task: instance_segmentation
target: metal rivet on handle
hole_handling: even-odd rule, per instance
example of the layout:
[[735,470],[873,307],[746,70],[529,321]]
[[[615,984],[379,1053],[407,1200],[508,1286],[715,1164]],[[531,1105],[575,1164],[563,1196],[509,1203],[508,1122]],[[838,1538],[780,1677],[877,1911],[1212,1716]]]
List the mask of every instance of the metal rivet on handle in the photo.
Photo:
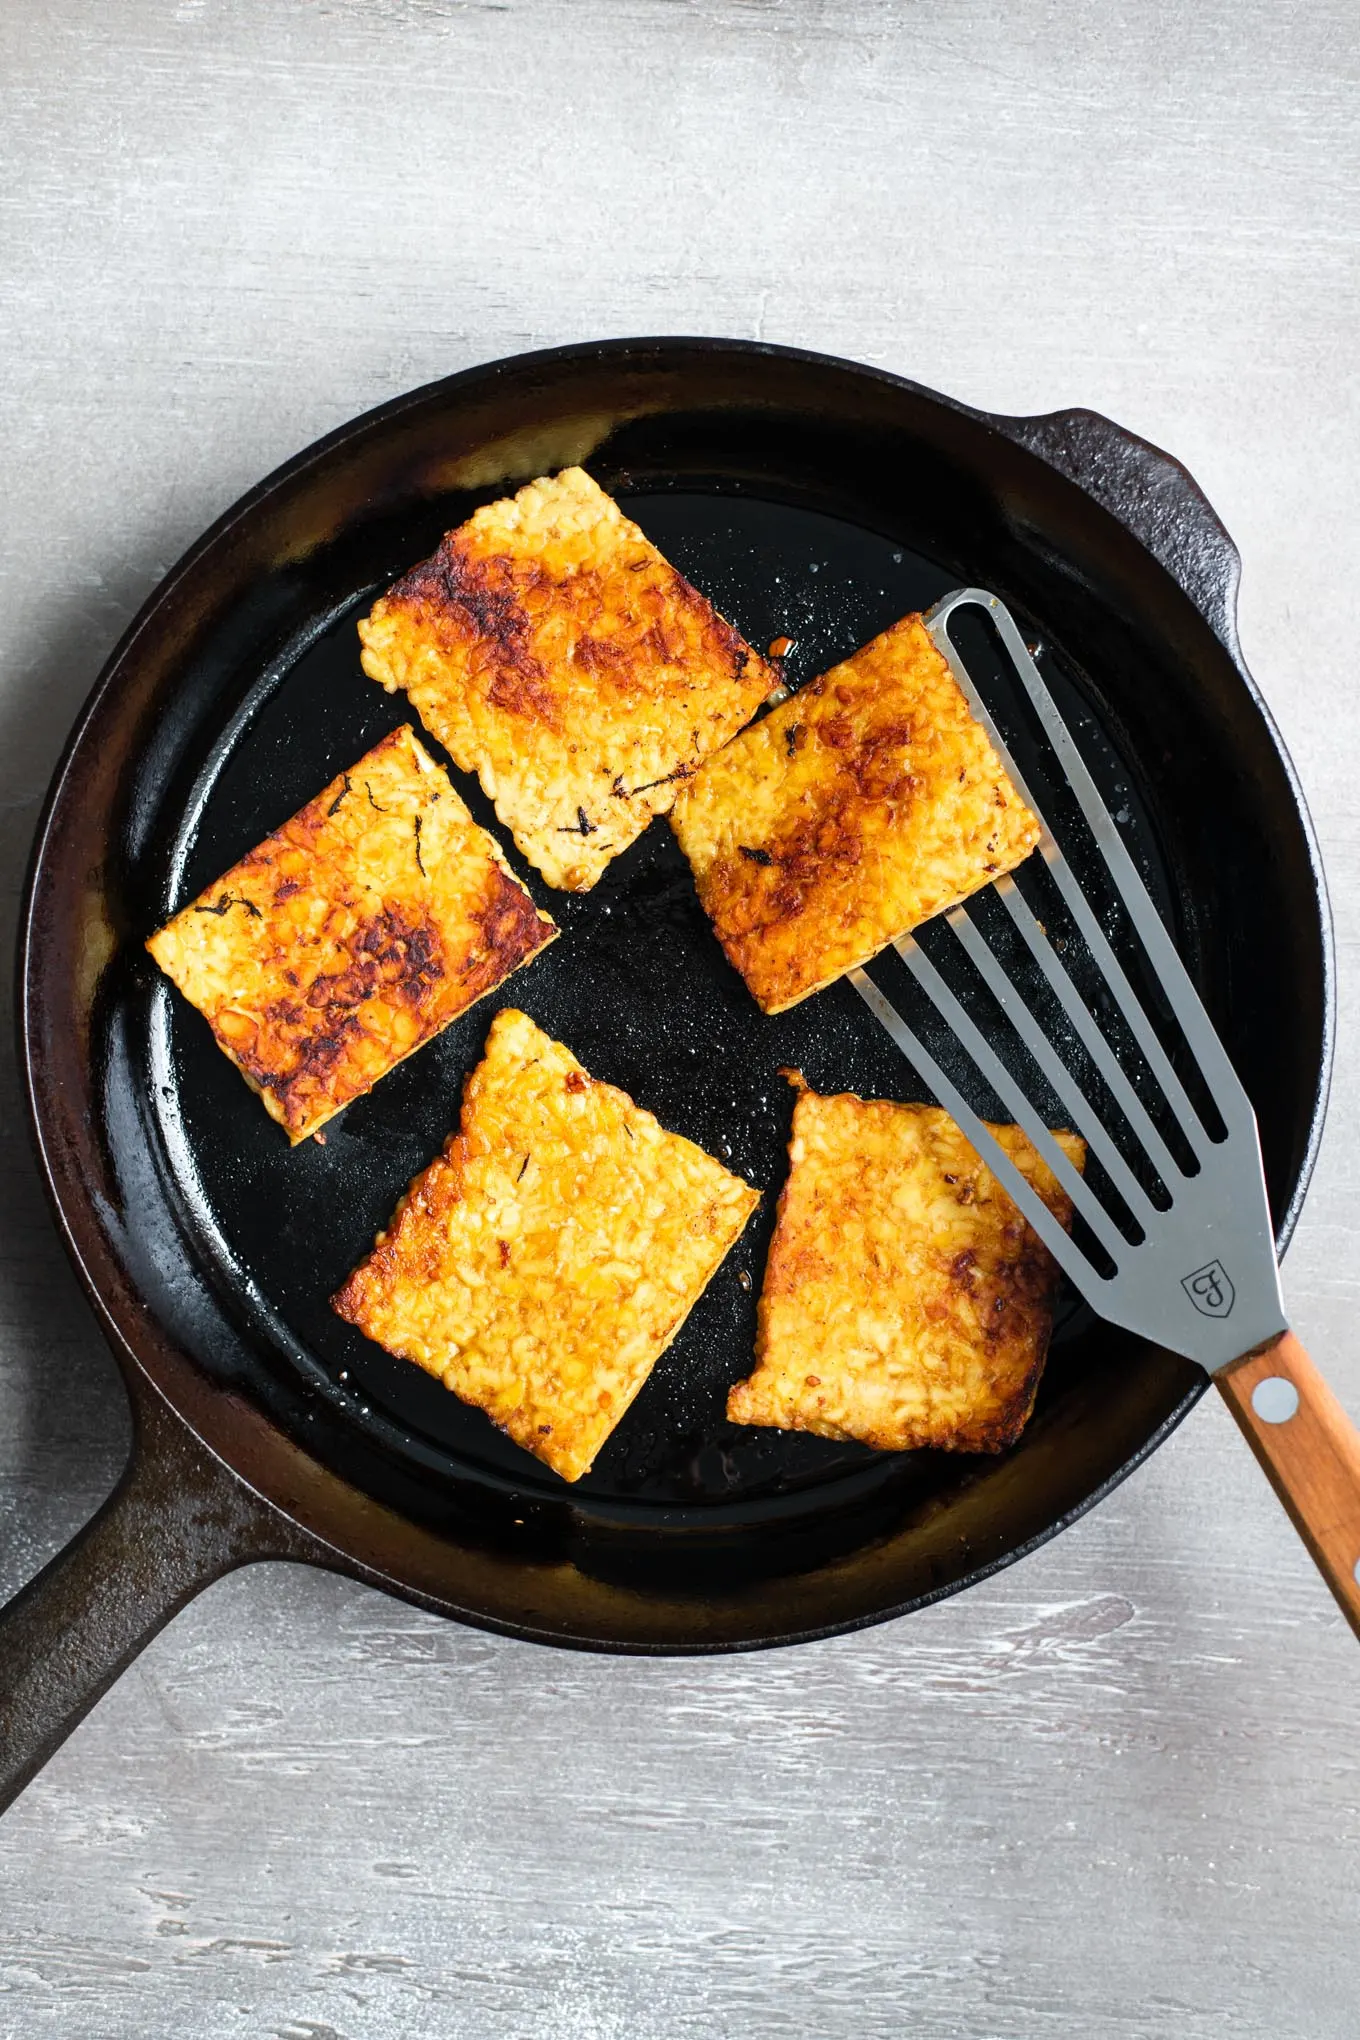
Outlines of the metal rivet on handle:
[[1299,1406],[1299,1392],[1290,1379],[1273,1375],[1258,1382],[1252,1393],[1251,1400],[1253,1411],[1262,1421],[1273,1424],[1284,1423],[1294,1416]]

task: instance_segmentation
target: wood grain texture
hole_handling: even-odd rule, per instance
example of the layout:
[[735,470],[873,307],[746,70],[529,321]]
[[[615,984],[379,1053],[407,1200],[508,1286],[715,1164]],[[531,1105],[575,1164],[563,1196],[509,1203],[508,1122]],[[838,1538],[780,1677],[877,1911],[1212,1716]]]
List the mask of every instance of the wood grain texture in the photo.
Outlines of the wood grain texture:
[[[178,552],[247,485],[317,434],[402,388],[512,349],[616,331],[751,334],[860,356],[997,410],[1092,404],[1185,458],[1243,548],[1243,642],[1303,774],[1331,872],[1341,956],[1341,1052],[1322,1164],[1284,1277],[1291,1316],[1352,1414],[1360,1409],[1359,818],[1351,589],[1359,439],[1360,65],[1351,0],[1033,8],[967,0],[928,10],[885,0],[335,0],[291,9],[272,0],[59,0],[0,10],[0,335],[6,460],[0,578],[0,955],[8,968],[15,897],[37,805],[65,731],[114,637]],[[668,2040],[929,2034],[933,2040],[1349,2040],[1356,2028],[1360,1706],[1354,1641],[1217,1400],[1072,1533],[985,1587],[901,1624],[797,1652],[692,1664],[577,1659],[460,1631],[339,1581],[280,1566],[235,1575],[175,1620],[0,1825],[0,2034],[306,2040]],[[111,1487],[127,1444],[120,1389],[55,1242],[35,1183],[6,1050],[0,1104],[0,1588],[28,1578]]]
[[[1351,1626],[1360,1638],[1360,1434],[1295,1334],[1287,1331],[1276,1341],[1219,1372],[1215,1378],[1224,1399]],[[1295,1406],[1291,1414],[1268,1402],[1258,1409],[1257,1392],[1265,1383],[1267,1398],[1283,1384],[1294,1391]]]

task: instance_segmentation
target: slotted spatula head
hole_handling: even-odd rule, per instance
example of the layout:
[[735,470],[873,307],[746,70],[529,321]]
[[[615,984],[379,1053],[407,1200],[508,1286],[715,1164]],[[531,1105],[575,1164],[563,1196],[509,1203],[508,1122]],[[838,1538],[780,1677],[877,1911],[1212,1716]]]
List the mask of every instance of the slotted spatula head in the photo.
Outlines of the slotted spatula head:
[[[1283,1333],[1285,1325],[1258,1135],[1253,1109],[1152,899],[1009,610],[986,591],[961,588],[927,615],[925,625],[1044,833],[1021,878],[1008,876],[894,947],[915,987],[943,1021],[1007,1116],[1022,1127],[1075,1206],[1069,1236],[998,1144],[921,1034],[865,968],[850,973],[867,1005],[945,1106],[1082,1295],[1100,1316],[1216,1370]],[[1073,799],[1064,852],[1033,782],[1027,779],[956,643],[953,627],[970,613],[991,633],[1020,685],[1038,752]],[[1070,1125],[1089,1146],[1085,1178],[1068,1160],[1048,1129]]]

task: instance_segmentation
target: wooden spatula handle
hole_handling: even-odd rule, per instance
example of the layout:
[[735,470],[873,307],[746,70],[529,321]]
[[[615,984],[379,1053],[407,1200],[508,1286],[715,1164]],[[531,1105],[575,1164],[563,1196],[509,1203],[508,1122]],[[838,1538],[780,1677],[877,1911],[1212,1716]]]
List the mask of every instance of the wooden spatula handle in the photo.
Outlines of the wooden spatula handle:
[[1227,1403],[1353,1629],[1360,1635],[1360,1434],[1293,1332],[1285,1332],[1279,1340],[1220,1371],[1215,1378]]

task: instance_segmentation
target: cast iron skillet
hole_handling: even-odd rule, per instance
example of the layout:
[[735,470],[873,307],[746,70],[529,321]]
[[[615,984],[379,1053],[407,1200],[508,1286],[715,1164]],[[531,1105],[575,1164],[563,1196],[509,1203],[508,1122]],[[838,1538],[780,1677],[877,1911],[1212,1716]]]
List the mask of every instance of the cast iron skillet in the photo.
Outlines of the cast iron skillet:
[[[0,1800],[15,1793],[154,1631],[204,1585],[245,1560],[291,1557],[339,1569],[444,1613],[525,1638],[618,1651],[697,1652],[800,1641],[903,1613],[986,1575],[1066,1525],[1155,1447],[1204,1389],[1199,1370],[1065,1309],[1032,1425],[1004,1458],[896,1455],[728,1426],[724,1389],[749,1368],[752,1321],[791,1107],[777,1067],[796,1062],[819,1088],[920,1097],[921,1085],[841,986],[776,1020],[763,1020],[716,948],[666,824],[656,823],[589,896],[536,893],[563,922],[564,939],[335,1122],[326,1143],[292,1150],[141,948],[151,929],[410,711],[361,677],[353,623],[378,590],[480,501],[571,461],[583,462],[754,643],[793,636],[792,678],[801,680],[960,581],[991,586],[1022,618],[1169,918],[1256,1106],[1282,1243],[1297,1215],[1319,1131],[1330,1050],[1329,930],[1321,876],[1297,782],[1235,645],[1236,552],[1192,479],[1169,458],[1093,414],[989,418],[889,375],[806,353],[726,341],[660,340],[578,346],[481,367],[386,404],[293,460],[222,519],[151,598],[107,666],[69,744],[39,828],[20,942],[20,1042],[38,1154],[63,1237],[112,1342],[134,1403],[136,1447],[120,1488],[90,1525],[0,1616]],[[588,1479],[569,1489],[436,1385],[340,1324],[325,1301],[456,1119],[460,1089],[498,1003],[519,1003],[603,1075],[762,1185],[766,1205]]]

